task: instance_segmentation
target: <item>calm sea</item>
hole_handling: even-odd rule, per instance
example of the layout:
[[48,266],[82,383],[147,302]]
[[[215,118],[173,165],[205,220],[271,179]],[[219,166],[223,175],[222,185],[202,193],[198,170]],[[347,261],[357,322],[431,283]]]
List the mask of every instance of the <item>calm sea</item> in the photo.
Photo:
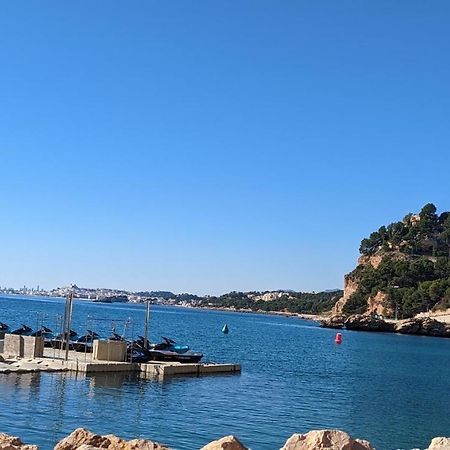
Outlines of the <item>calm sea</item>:
[[[106,375],[84,376],[58,373],[48,374],[0,375],[0,431],[21,436],[27,442],[39,444],[43,450],[50,450],[56,441],[82,425],[98,433],[113,433],[126,438],[143,437],[159,441],[179,450],[198,449],[210,441],[228,434],[235,434],[252,450],[279,449],[292,433],[321,428],[337,428],[371,441],[378,450],[425,448],[433,436],[450,435],[450,340],[343,331],[343,345],[334,345],[334,331],[320,328],[314,323],[291,318],[154,306],[151,315],[151,338],[156,341],[163,335],[188,344],[195,350],[204,351],[206,361],[239,362],[244,367],[241,375],[174,378],[164,382],[143,380],[133,376]],[[129,320],[128,334],[142,334],[145,310],[143,305],[108,305],[76,300],[74,307],[74,328],[81,332],[88,328],[108,334],[114,320],[117,332],[122,333],[125,321]],[[35,328],[42,320],[49,328],[55,328],[64,308],[64,301],[60,299],[13,297],[2,296],[0,300],[0,320],[14,327],[25,323]],[[226,322],[231,334],[223,335],[220,330]]]

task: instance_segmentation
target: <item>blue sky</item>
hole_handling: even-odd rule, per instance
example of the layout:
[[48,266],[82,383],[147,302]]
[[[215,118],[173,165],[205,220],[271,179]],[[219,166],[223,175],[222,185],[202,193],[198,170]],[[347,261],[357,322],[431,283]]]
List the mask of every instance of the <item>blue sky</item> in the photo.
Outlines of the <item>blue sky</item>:
[[449,1],[220,1],[92,1],[31,3],[18,0],[0,5],[0,150],[2,229],[0,286],[37,285],[49,288],[75,282],[81,286],[126,288],[131,290],[152,289],[218,294],[231,290],[260,290],[284,288],[309,291],[343,286],[343,275],[354,267],[360,240],[381,225],[396,220],[432,201],[441,210],[450,210],[450,27]]

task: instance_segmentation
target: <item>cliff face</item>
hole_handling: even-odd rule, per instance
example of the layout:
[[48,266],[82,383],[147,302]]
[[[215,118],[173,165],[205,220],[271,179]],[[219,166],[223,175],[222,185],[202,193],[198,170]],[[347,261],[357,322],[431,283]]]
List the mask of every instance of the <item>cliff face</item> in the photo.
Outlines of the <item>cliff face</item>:
[[[360,279],[358,275],[358,272],[362,271],[364,267],[369,266],[375,269],[379,268],[385,254],[378,254],[370,256],[360,256],[358,259],[358,264],[356,269],[348,274],[345,275],[344,280],[344,294],[336,303],[332,310],[332,315],[343,315],[345,306],[351,297],[358,292],[360,285]],[[367,308],[365,312],[368,314],[389,315],[392,313],[392,309],[387,305],[387,294],[379,290],[375,295],[371,296],[367,300]],[[399,260],[406,260],[405,255],[398,254],[396,255]]]
[[429,204],[424,206],[419,214],[409,214],[400,222],[381,227],[361,242],[359,259],[356,268],[345,276],[343,296],[336,303],[332,311],[334,315],[363,314],[375,314],[389,317],[408,318],[425,311],[450,307],[450,211],[437,215],[435,205]]
[[344,307],[349,299],[358,289],[358,281],[353,279],[350,275],[352,274],[347,274],[344,278],[344,293],[342,297],[338,300],[332,310],[332,315],[342,315]]

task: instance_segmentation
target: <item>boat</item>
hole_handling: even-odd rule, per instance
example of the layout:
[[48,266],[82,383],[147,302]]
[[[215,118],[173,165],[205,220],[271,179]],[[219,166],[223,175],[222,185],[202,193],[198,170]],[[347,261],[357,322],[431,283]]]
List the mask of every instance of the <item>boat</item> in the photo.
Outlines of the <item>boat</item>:
[[30,335],[32,332],[32,328],[28,327],[28,326],[23,324],[21,327],[11,332],[11,334],[17,335],[26,336]]
[[[60,349],[64,348],[65,350],[65,341],[66,343],[65,333],[61,333],[54,338],[45,339],[44,344],[45,347],[50,347],[56,349]],[[69,336],[69,349],[72,350],[73,348],[73,342],[74,338],[78,335],[75,331],[71,330],[70,329]]]
[[124,303],[128,302],[128,296],[126,295],[111,295],[113,296],[101,297],[102,298],[97,298],[92,302],[99,303]]
[[93,341],[100,338],[99,334],[91,330],[87,330],[87,334],[80,337],[72,342],[72,349],[78,352],[92,353],[93,347]]
[[37,337],[51,338],[53,335],[53,331],[50,329],[44,326],[42,326],[41,329],[31,333],[30,336]]
[[9,332],[10,331],[10,327],[6,324],[2,322],[0,322],[0,339],[3,339],[5,334]]
[[203,358],[203,354],[198,352],[194,352],[190,350],[189,346],[177,344],[174,340],[166,337],[162,337],[163,341],[161,343],[151,344],[148,340],[145,346],[145,338],[140,335],[137,340],[133,342],[135,348],[145,356],[149,357],[148,361],[165,361],[185,363],[198,363]]

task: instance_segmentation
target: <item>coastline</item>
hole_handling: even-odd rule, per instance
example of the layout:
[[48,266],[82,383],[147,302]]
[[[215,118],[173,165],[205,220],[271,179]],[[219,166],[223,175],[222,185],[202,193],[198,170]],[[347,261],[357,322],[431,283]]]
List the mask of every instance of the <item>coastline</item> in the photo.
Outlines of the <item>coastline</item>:
[[300,313],[296,313],[285,311],[276,311],[254,310],[246,308],[224,307],[202,306],[192,306],[170,305],[165,306],[174,306],[183,307],[189,309],[198,309],[214,311],[235,312],[242,313],[255,314],[259,314],[275,316],[279,316],[296,318],[304,320],[321,322],[319,321],[329,318],[329,315],[322,314],[322,315],[317,314]]

